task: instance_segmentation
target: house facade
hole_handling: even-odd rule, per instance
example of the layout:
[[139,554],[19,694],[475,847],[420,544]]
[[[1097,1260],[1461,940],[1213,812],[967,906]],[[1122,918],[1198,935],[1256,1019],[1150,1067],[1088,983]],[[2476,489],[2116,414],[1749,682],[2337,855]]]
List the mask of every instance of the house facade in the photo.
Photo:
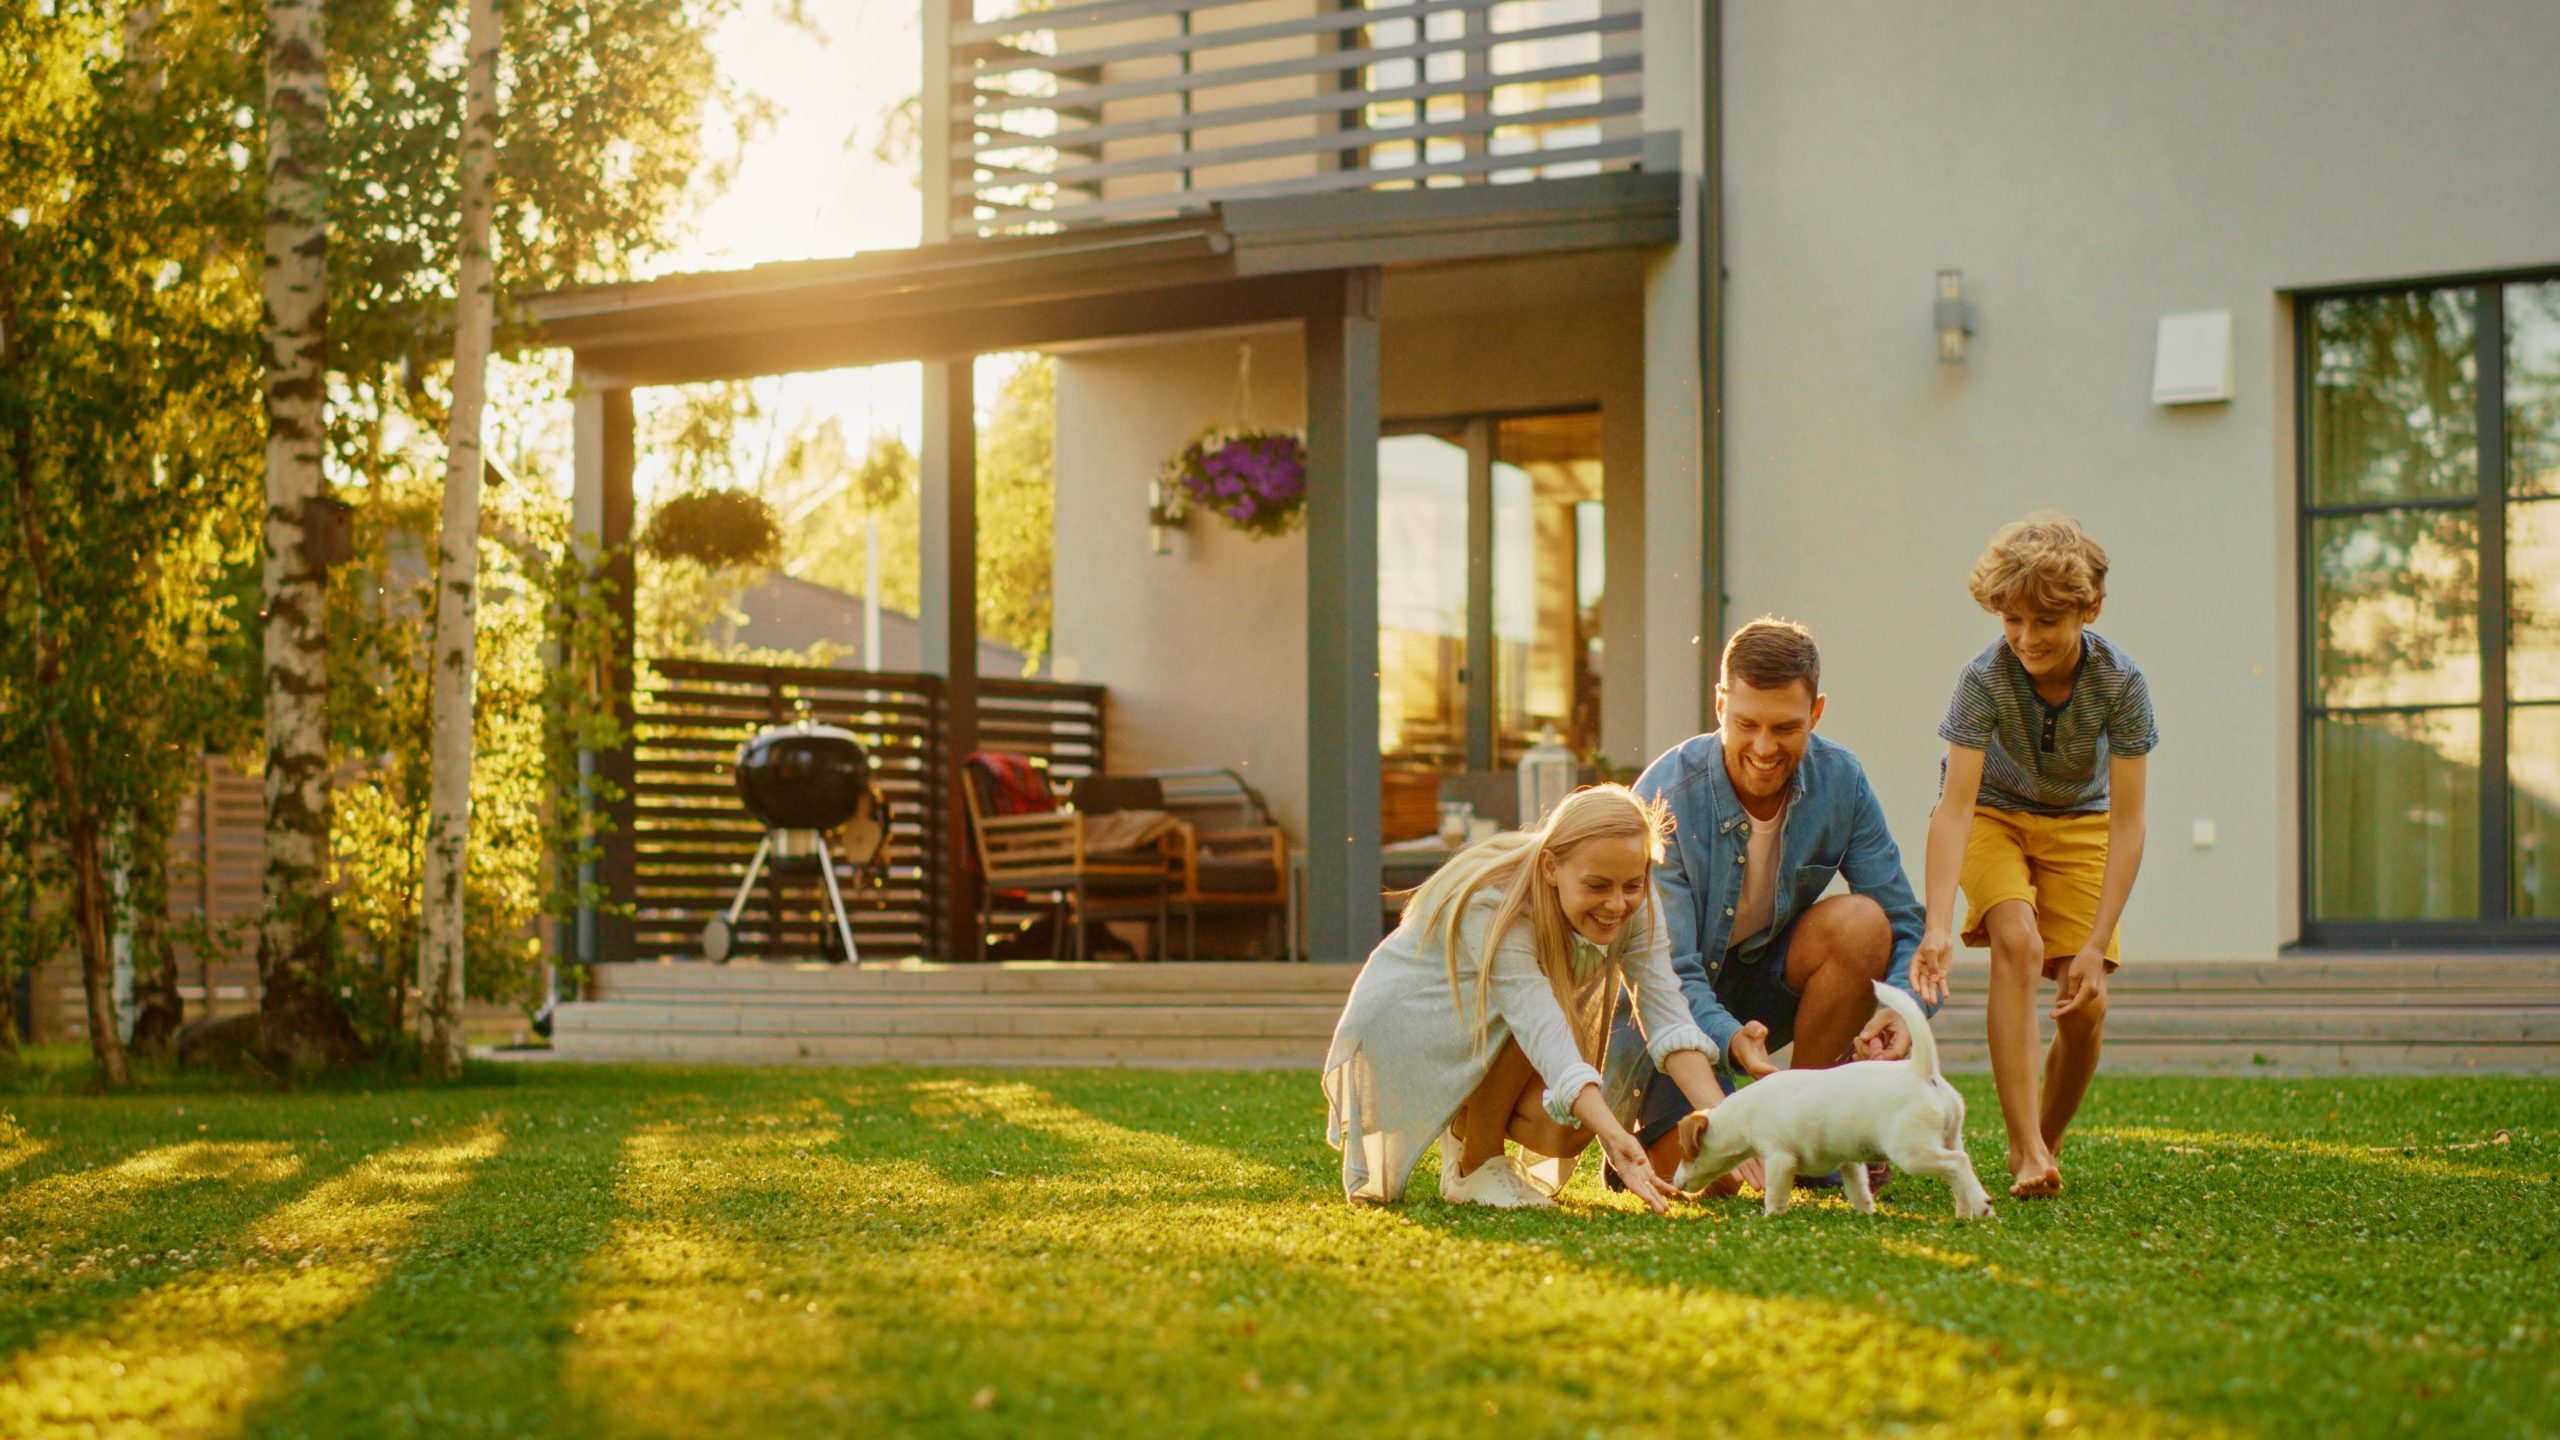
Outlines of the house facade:
[[[2127,933],[2143,956],[2258,959],[2303,941],[2334,946],[2560,944],[2560,507],[2560,290],[2560,95],[2538,80],[2560,56],[2560,16],[2533,2],[2416,8],[2375,1],[2318,7],[1945,5],[1706,6],[1711,35],[1662,35],[1690,17],[1645,12],[1644,85],[1713,84],[1705,135],[1719,183],[1690,190],[1691,220],[1709,205],[1725,288],[1703,373],[1721,395],[1719,453],[1700,463],[1663,371],[1648,372],[1649,307],[1694,303],[1672,247],[1389,273],[1382,329],[1382,749],[1429,757],[1397,728],[1400,684],[1463,710],[1465,686],[1399,641],[1398,594],[1456,595],[1446,551],[1466,511],[1397,466],[1400,429],[1452,451],[1467,419],[1594,413],[1605,558],[1595,750],[1630,767],[1707,724],[1697,683],[1700,627],[1774,610],[1812,625],[1826,651],[1827,733],[1863,756],[1915,879],[1943,745],[1934,736],[1958,667],[1998,633],[1965,593],[1963,576],[1993,528],[2041,508],[2077,515],[2111,551],[2113,600],[2096,626],[2146,665],[2166,739],[2151,768],[2150,842]],[[1207,732],[1288,795],[1307,764],[1294,713],[1266,702],[1295,665],[1298,564],[1290,543],[1194,533],[1188,551],[1144,561],[1145,479],[1191,426],[1235,408],[1232,343],[1182,339],[1061,360],[1058,656],[1150,698],[1121,712],[1114,760],[1172,763]],[[2227,316],[2227,399],[2155,400],[2164,316]],[[1255,352],[1256,413],[1291,414],[1295,373]],[[1939,358],[1938,272],[1958,272],[1961,359]],[[2493,295],[2504,334],[2502,395],[2486,390],[2485,324]],[[2481,437],[2492,409],[2507,428],[2502,499]],[[1444,602],[1443,651],[1464,651],[1464,615]],[[1496,544],[1497,587],[1522,578],[1519,556]]]
[[[2560,373],[2560,99],[2543,80],[2560,54],[2560,22],[2537,0],[2265,6],[1723,5],[1686,0],[1075,0],[1041,8],[926,4],[926,244],[914,252],[567,293],[531,306],[585,376],[580,494],[591,532],[627,531],[631,386],[895,360],[926,361],[926,660],[956,718],[972,705],[968,357],[1026,347],[1058,356],[1054,675],[1109,691],[1108,769],[1227,765],[1255,781],[1306,854],[1309,957],[1356,961],[1376,937],[1380,850],[1411,787],[1501,766],[1550,735],[1598,766],[1631,769],[1708,724],[1714,654],[1731,621],[1772,610],[1810,623],[1826,649],[1827,733],[1864,757],[1915,875],[1941,747],[1933,734],[1958,666],[1997,634],[1963,592],[1964,571],[1998,523],[2048,507],[2079,516],[2115,558],[2104,632],[2143,661],[2162,717],[2145,876],[2125,923],[2137,955],[2265,959],[2290,946],[2544,944],[2560,936]],[[1208,424],[1305,430],[1312,476],[1306,529],[1252,540],[1199,515],[1171,530],[1149,508],[1162,461]]]

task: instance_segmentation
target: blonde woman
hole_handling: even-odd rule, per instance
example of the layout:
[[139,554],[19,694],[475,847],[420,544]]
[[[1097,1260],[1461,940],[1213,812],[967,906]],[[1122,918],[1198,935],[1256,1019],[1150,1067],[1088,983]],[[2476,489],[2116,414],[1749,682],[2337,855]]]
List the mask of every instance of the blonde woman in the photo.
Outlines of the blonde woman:
[[[1640,1099],[1643,1066],[1605,1054],[1614,1011],[1629,989],[1651,1060],[1701,1109],[1720,1099],[1713,1045],[1693,1021],[1673,972],[1650,880],[1668,837],[1668,812],[1619,784],[1578,790],[1536,828],[1498,835],[1459,854],[1411,897],[1400,925],[1373,951],[1349,996],[1325,1065],[1329,1141],[1343,1151],[1343,1186],[1351,1201],[1386,1204],[1399,1199],[1421,1152],[1440,1140],[1443,1199],[1502,1207],[1545,1207],[1594,1137],[1629,1190],[1661,1214],[1672,1191],[1621,1120]],[[1505,1139],[1518,1141],[1534,1161],[1525,1169],[1504,1152]]]

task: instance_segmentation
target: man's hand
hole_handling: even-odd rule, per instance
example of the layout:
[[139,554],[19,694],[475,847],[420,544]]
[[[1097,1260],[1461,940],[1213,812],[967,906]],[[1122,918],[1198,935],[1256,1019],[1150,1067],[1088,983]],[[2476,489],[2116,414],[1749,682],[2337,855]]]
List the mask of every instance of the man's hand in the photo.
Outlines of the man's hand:
[[1735,1067],[1755,1079],[1775,1073],[1776,1068],[1770,1059],[1767,1047],[1768,1027],[1761,1021],[1751,1021],[1737,1032],[1727,1046],[1727,1057]]
[[1907,1057],[1911,1047],[1911,1037],[1896,1012],[1881,1007],[1852,1044],[1855,1059],[1899,1060]]
[[2050,1014],[2058,1019],[2094,1002],[2103,1008],[2108,981],[2102,949],[2085,948],[2074,956],[2058,978],[2058,999]]
[[1913,957],[1910,974],[1913,992],[1925,1005],[1942,1002],[1949,993],[1948,977],[1951,967],[1953,946],[1950,937],[1941,932],[1926,932]]

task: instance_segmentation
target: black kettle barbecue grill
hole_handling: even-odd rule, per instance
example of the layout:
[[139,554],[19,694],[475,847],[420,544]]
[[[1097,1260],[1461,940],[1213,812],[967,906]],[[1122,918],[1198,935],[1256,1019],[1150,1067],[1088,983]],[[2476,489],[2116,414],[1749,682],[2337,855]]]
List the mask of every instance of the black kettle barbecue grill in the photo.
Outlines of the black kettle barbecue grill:
[[729,959],[735,925],[769,859],[777,873],[804,873],[813,867],[822,879],[845,960],[858,958],[828,839],[831,832],[848,853],[841,857],[859,873],[878,859],[888,840],[885,802],[874,785],[869,752],[851,732],[833,726],[804,721],[763,730],[740,748],[733,765],[734,779],[747,810],[767,827],[730,908],[704,926],[701,954],[715,964]]

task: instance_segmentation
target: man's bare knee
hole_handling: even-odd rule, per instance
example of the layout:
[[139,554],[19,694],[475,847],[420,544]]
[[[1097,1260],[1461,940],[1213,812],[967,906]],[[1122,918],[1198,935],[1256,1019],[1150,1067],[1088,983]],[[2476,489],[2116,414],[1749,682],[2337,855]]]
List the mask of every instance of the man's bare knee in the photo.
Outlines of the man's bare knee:
[[1891,925],[1880,904],[1866,896],[1852,894],[1822,900],[1806,912],[1789,947],[1789,985],[1801,992],[1814,975],[1838,968],[1862,981],[1882,978],[1890,966],[1893,944]]

